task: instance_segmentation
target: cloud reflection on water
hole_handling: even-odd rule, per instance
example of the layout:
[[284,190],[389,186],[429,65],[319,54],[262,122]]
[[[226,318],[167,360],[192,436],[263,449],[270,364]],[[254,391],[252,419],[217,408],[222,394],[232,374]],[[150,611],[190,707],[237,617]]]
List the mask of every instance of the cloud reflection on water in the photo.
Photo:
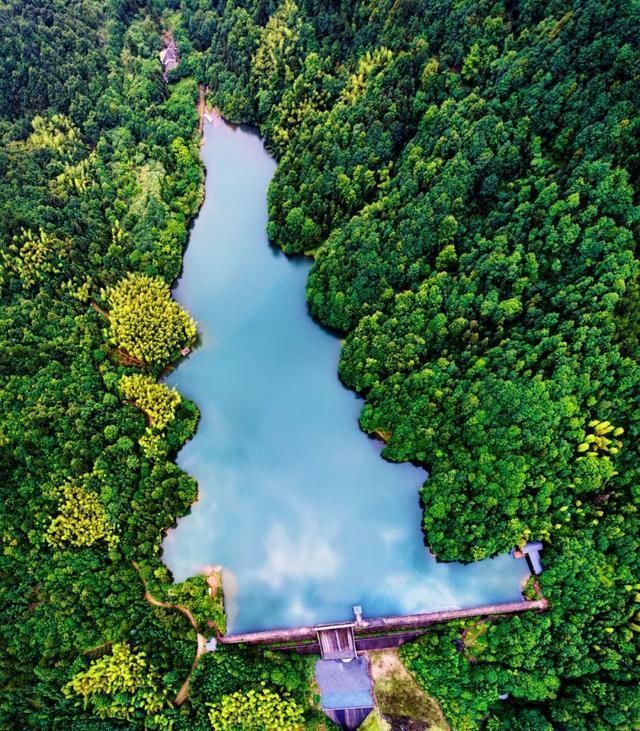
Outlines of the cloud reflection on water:
[[335,576],[341,565],[340,557],[318,530],[309,530],[294,537],[283,523],[272,525],[265,539],[265,561],[262,566],[258,567],[251,578],[261,581],[273,589],[285,588],[291,580],[310,579],[329,579]]

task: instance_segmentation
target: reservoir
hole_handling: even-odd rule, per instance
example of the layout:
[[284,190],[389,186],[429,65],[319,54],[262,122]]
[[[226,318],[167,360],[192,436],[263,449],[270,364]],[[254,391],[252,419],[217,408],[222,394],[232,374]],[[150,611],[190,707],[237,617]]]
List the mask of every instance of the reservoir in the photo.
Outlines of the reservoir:
[[352,619],[352,605],[361,604],[367,617],[404,614],[520,599],[520,584],[528,574],[526,562],[505,556],[468,565],[437,563],[424,546],[418,492],[427,474],[411,464],[390,464],[380,457],[380,444],[360,431],[357,420],[363,402],[341,385],[336,374],[341,341],[314,322],[307,312],[304,289],[310,262],[289,258],[270,247],[266,235],[267,211],[266,192],[276,165],[253,130],[230,126],[218,118],[205,124],[206,198],[193,228],[175,296],[197,321],[202,343],[170,376],[167,382],[198,405],[202,416],[195,436],[178,454],[178,464],[199,482],[199,499],[164,539],[163,560],[179,582],[207,567],[221,564],[230,632],[242,632]]

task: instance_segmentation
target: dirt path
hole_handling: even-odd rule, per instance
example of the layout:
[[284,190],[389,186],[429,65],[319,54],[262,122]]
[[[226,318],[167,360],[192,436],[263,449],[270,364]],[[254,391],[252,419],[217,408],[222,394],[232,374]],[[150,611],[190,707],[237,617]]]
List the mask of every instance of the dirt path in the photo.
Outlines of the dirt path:
[[197,666],[201,657],[206,651],[206,638],[201,634],[197,632],[197,648],[195,657],[188,675],[176,696],[173,703],[177,706],[179,706],[185,701],[188,696],[191,677]]
[[100,307],[96,302],[92,300],[90,304],[90,306],[106,319],[109,321],[110,320],[109,313],[105,310]]
[[206,646],[207,640],[198,630],[198,626],[192,613],[187,607],[177,604],[173,604],[159,600],[149,592],[147,583],[141,573],[141,570],[137,562],[132,561],[132,565],[137,571],[144,586],[145,592],[144,597],[146,601],[155,606],[167,609],[179,611],[187,618],[192,626],[196,630],[197,638],[197,645],[195,657],[188,675],[175,698],[174,705],[179,706],[188,698],[190,680],[193,673],[197,666],[201,656],[206,652]]

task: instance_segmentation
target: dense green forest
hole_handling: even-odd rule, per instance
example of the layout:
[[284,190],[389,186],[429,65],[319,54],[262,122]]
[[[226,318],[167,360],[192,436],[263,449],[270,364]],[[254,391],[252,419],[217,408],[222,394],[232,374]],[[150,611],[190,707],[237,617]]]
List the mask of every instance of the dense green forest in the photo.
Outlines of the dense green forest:
[[[157,553],[162,534],[195,498],[196,486],[171,460],[198,423],[197,407],[155,381],[195,335],[195,323],[169,297],[203,188],[197,136],[197,82],[228,119],[256,123],[279,164],[269,192],[269,236],[284,252],[315,257],[306,291],[313,316],[345,337],[339,369],[343,381],[366,399],[360,426],[385,441],[386,458],[423,464],[431,475],[422,490],[426,542],[440,559],[471,561],[508,550],[532,537],[545,541],[545,573],[529,591],[547,596],[551,610],[473,626],[451,624],[402,649],[402,658],[424,688],[439,700],[453,729],[574,730],[636,729],[640,724],[639,374],[638,311],[640,292],[636,243],[640,230],[640,7],[632,0],[421,0],[282,0],[128,0],[12,2],[0,6],[5,72],[0,91],[0,285],[1,289],[0,410],[2,631],[0,728],[269,728],[264,709],[294,727],[314,728],[317,718],[309,688],[311,665],[301,658],[224,650],[203,657],[192,680],[190,698],[179,708],[171,704],[193,661],[196,636],[183,614],[146,603],[141,575],[156,596],[189,606],[201,625],[225,623],[218,597],[210,601],[202,576],[174,586]],[[180,65],[164,84],[158,59],[165,29],[171,28],[181,53]]]
[[0,93],[0,229],[1,345],[0,352],[1,586],[0,729],[69,729],[80,731],[132,728],[211,729],[209,714],[243,700],[235,696],[267,684],[264,697],[313,726],[315,713],[309,688],[311,665],[302,659],[223,650],[202,659],[192,680],[189,700],[179,708],[172,703],[190,669],[196,647],[196,633],[182,613],[153,606],[145,600],[143,578],[156,599],[189,607],[203,633],[225,628],[220,595],[210,600],[204,576],[174,586],[157,553],[163,533],[196,497],[196,485],[170,459],[196,428],[197,408],[155,380],[159,374],[195,336],[195,322],[170,299],[169,285],[179,273],[190,220],[202,199],[202,176],[197,128],[197,82],[192,78],[165,85],[158,58],[163,33],[162,7],[140,3],[54,0],[42,3],[12,2],[0,6],[0,31],[6,70]]

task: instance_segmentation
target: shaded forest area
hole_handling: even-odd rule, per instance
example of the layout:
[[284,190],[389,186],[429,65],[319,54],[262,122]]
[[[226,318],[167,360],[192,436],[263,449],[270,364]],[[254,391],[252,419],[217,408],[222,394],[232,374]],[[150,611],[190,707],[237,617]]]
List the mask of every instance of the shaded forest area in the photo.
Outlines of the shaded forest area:
[[[280,163],[269,192],[269,236],[288,253],[315,256],[307,288],[311,314],[346,337],[338,372],[344,382],[366,398],[360,425],[386,441],[385,457],[422,463],[432,475],[421,491],[426,541],[441,560],[478,560],[534,538],[546,542],[540,589],[551,602],[551,611],[473,626],[449,625],[402,649],[403,661],[457,729],[576,730],[633,729],[640,725],[638,491],[638,178],[640,170],[638,7],[634,2],[423,0],[339,1],[196,0],[22,3],[15,0],[0,7],[5,79],[0,91],[0,237],[0,417],[2,630],[0,727],[89,730],[120,728],[270,728],[265,716],[279,717],[279,728],[312,728],[319,722],[310,691],[311,664],[300,658],[225,649],[203,658],[192,680],[190,699],[177,709],[171,702],[194,660],[195,632],[181,614],[148,605],[134,559],[157,597],[189,606],[199,621],[224,623],[219,602],[209,600],[202,576],[174,586],[157,553],[162,534],[195,498],[196,486],[171,460],[197,423],[197,407],[154,382],[194,333],[193,322],[168,299],[167,288],[179,273],[189,225],[202,197],[197,135],[197,82],[204,83],[228,120],[256,123]],[[183,59],[165,86],[157,58],[165,28],[171,28]]]

